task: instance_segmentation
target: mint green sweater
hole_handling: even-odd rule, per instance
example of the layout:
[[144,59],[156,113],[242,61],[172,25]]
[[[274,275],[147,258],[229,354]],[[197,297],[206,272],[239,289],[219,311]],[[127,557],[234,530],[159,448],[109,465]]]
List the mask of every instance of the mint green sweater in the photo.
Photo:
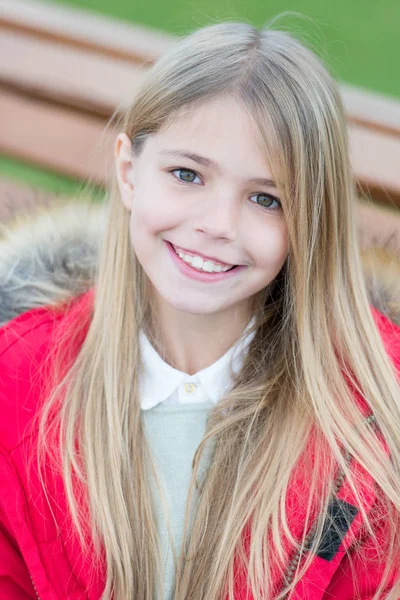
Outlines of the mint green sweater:
[[[200,404],[167,406],[162,403],[149,410],[142,411],[145,430],[159,478],[163,486],[175,549],[178,555],[182,539],[185,509],[191,477],[193,456],[204,435],[208,411],[213,405],[212,401]],[[167,525],[158,488],[153,480],[152,484],[156,518],[160,541],[161,556],[164,568],[164,600],[169,600],[173,597],[174,585],[174,567],[173,556],[168,534]],[[210,451],[203,454],[201,465],[200,478],[208,466]]]

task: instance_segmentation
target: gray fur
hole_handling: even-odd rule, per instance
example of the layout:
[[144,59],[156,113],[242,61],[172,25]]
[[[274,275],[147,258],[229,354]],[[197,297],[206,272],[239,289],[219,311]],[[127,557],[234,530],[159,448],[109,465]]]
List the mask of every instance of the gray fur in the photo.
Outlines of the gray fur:
[[23,312],[32,308],[55,303],[83,293],[93,286],[97,267],[99,250],[104,233],[105,221],[105,211],[103,206],[80,202],[72,202],[51,209],[41,208],[37,214],[23,217],[3,228],[3,233],[0,244],[0,326]]

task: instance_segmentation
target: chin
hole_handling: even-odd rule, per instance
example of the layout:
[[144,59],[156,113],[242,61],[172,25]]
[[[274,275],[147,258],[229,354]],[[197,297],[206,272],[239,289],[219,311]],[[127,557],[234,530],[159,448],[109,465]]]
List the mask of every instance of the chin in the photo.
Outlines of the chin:
[[220,311],[221,307],[214,302],[210,302],[210,298],[205,298],[204,300],[198,299],[179,297],[180,298],[173,297],[175,298],[165,297],[164,295],[163,300],[176,310],[183,313],[195,315],[210,315]]

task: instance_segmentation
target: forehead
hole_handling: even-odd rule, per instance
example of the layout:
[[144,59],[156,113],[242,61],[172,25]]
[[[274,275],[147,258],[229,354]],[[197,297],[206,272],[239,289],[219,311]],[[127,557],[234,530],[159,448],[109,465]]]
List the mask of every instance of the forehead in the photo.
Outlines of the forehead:
[[240,128],[249,126],[251,121],[243,104],[233,97],[225,96],[221,96],[215,98],[207,99],[182,107],[173,113],[161,131],[164,132],[170,132],[189,125],[194,130],[200,131],[205,127],[213,130],[225,127],[226,123]]
[[230,162],[237,168],[246,165],[257,171],[268,171],[266,149],[261,141],[260,130],[244,106],[234,98],[228,97],[220,97],[176,111],[166,125],[157,133],[151,136],[151,145],[154,151],[158,152],[169,149],[182,148],[211,158],[219,162]]

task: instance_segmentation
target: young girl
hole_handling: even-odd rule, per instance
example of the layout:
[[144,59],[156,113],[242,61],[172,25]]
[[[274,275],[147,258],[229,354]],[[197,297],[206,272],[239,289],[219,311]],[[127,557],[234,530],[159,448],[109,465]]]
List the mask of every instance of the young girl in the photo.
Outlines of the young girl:
[[354,188],[349,162],[345,120],[338,89],[317,57],[287,33],[233,22],[205,27],[187,38],[156,64],[126,114],[115,144],[115,181],[110,195],[106,231],[94,284],[86,293],[25,312],[1,328],[0,599],[181,600],[363,599],[400,598],[399,564],[400,552],[400,330],[368,303],[353,222]]

